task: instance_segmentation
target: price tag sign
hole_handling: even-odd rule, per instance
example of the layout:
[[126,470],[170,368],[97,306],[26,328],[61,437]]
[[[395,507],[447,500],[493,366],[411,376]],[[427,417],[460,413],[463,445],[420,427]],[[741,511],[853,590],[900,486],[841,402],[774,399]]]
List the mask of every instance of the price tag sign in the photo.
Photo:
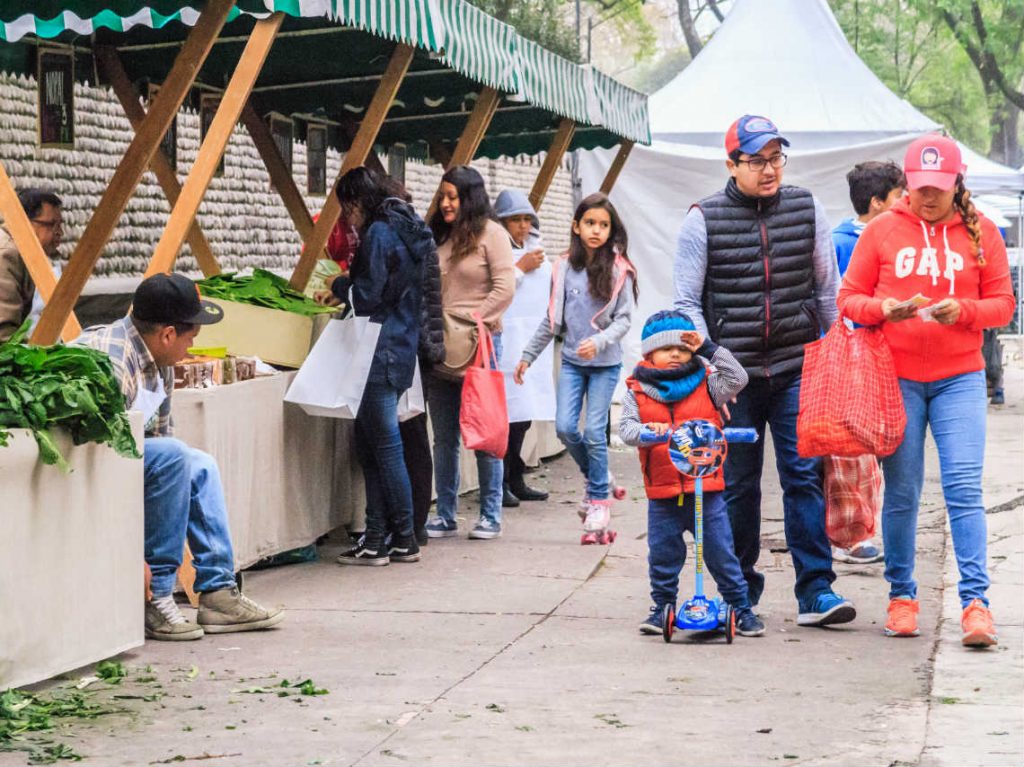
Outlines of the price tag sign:
[[38,129],[39,147],[44,148],[70,149],[74,147],[74,54],[69,50],[46,48],[39,48],[37,63],[38,95]]

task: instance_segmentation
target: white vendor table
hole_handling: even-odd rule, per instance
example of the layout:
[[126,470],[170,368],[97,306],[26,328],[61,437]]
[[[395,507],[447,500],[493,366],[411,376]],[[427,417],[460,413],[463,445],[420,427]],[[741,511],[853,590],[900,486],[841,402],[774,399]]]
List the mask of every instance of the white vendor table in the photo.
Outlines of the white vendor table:
[[[0,492],[3,496],[3,534],[0,538],[0,605],[4,611],[0,626],[0,690],[33,683],[142,645],[144,640],[143,460],[120,457],[108,446],[93,444],[72,446],[69,434],[56,429],[54,436],[73,470],[68,474],[39,462],[37,445],[29,430],[13,429],[9,446],[0,448]],[[141,413],[130,414],[135,436],[141,447]]]

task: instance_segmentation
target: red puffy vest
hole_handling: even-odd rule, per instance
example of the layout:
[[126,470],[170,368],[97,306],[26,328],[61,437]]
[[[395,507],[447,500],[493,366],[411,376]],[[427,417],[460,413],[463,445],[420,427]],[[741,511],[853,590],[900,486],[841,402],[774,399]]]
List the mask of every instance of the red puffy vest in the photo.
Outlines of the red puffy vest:
[[[708,392],[705,378],[691,394],[684,399],[674,403],[662,403],[648,396],[639,381],[631,377],[625,382],[636,398],[641,423],[670,423],[674,428],[691,419],[704,419],[722,428],[723,421]],[[694,493],[695,483],[692,478],[681,475],[670,461],[667,442],[649,446],[639,446],[639,455],[647,497],[653,499],[662,499],[676,497],[683,493]],[[720,491],[725,489],[723,473],[721,469],[703,478],[703,490],[708,491]]]

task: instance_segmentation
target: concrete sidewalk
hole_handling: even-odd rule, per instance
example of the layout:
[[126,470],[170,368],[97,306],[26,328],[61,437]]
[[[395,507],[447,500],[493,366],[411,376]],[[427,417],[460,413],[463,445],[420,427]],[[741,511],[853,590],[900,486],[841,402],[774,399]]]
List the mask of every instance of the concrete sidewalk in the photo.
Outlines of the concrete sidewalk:
[[[620,537],[612,547],[580,547],[575,504],[581,481],[565,457],[548,465],[530,481],[553,488],[552,501],[506,512],[506,535],[497,541],[431,541],[420,564],[347,569],[333,563],[341,541],[322,547],[319,562],[248,574],[245,588],[258,600],[287,605],[287,621],[271,632],[213,636],[191,643],[151,643],[120,658],[131,673],[120,686],[101,693],[127,712],[79,722],[52,736],[86,757],[87,765],[138,765],[206,761],[213,765],[606,765],[639,764],[1021,765],[1024,704],[1021,499],[1024,494],[1024,373],[1008,370],[1007,407],[991,410],[985,479],[990,526],[991,595],[1001,639],[998,649],[974,653],[959,646],[955,570],[932,446],[918,537],[921,638],[893,641],[882,636],[888,594],[880,566],[837,565],[837,590],[858,605],[856,622],[831,629],[797,628],[791,561],[784,549],[780,497],[770,455],[766,463],[763,567],[768,585],[760,608],[769,630],[762,639],[697,638],[680,631],[672,645],[636,632],[648,609],[644,504],[633,451],[613,454],[613,469],[630,487],[630,498],[617,504],[613,518]],[[276,695],[282,680],[311,680],[329,695]],[[690,562],[680,583],[682,598],[693,590]],[[0,765],[25,764],[24,756],[0,753]],[[462,504],[467,523],[476,517],[471,497]]]

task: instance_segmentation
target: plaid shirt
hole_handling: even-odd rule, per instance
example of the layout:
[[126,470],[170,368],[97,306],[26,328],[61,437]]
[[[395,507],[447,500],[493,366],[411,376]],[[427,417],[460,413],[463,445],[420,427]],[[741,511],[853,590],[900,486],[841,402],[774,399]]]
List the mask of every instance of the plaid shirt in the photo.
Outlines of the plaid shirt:
[[173,367],[159,368],[130,318],[130,315],[112,324],[87,328],[75,341],[75,345],[86,346],[106,353],[109,357],[125,398],[126,406],[130,410],[137,398],[140,386],[153,392],[164,391],[166,396],[157,413],[146,425],[145,432],[147,436],[170,436],[174,433],[170,412],[174,380]]

